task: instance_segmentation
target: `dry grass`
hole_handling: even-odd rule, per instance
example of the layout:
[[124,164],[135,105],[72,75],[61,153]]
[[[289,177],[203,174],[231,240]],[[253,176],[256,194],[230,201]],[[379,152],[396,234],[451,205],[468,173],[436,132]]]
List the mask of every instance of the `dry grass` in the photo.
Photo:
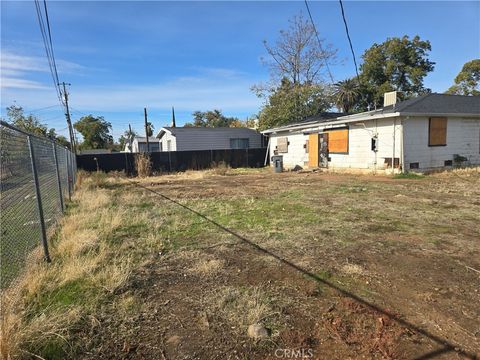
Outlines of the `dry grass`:
[[152,172],[152,165],[151,160],[149,155],[145,153],[139,153],[141,154],[136,154],[135,159],[135,168],[138,175],[138,176],[142,178],[151,176]]
[[223,161],[219,161],[221,162],[213,162],[211,165],[211,170],[210,170],[213,174],[223,176],[227,175],[229,173],[230,167]]
[[108,241],[119,228],[139,221],[140,216],[129,217],[127,209],[110,207],[113,194],[100,186],[113,180],[104,178],[100,173],[87,177],[80,173],[80,185],[72,200],[78,205],[63,218],[52,242],[51,251],[52,263],[34,262],[14,290],[2,293],[2,327],[0,341],[0,350],[4,359],[31,353],[45,358],[62,356],[70,352],[70,331],[82,318],[87,309],[92,309],[99,305],[108,293],[112,293],[125,284],[130,275],[133,264],[131,258],[122,254],[119,245]]
[[264,323],[271,317],[276,314],[272,302],[265,289],[261,287],[249,287],[245,288],[231,287],[226,287],[212,295],[212,298],[207,301],[213,309],[211,309],[217,316],[219,315],[223,318],[240,333],[245,333],[249,325],[259,323]]
[[191,272],[196,274],[200,274],[202,276],[212,276],[216,274],[223,268],[225,263],[223,260],[215,259],[199,259],[190,269]]

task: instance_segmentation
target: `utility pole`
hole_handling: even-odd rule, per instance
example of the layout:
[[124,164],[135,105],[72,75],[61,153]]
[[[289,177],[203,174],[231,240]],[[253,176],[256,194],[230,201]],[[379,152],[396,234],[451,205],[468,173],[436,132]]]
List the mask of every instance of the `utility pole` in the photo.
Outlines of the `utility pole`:
[[145,128],[146,137],[147,147],[147,153],[150,153],[149,142],[148,128],[147,115],[147,110],[145,106],[144,110]]
[[66,115],[67,124],[68,126],[70,139],[71,149],[73,153],[76,153],[76,147],[74,134],[72,125],[71,120],[68,103],[68,94],[66,90],[66,85],[70,86],[72,84],[63,82],[60,84],[61,83],[57,84],[63,86],[63,94],[65,102],[66,111],[65,115]]
[[128,140],[129,144],[129,149],[131,153],[132,151],[132,140],[133,142],[132,129],[130,123],[129,126],[129,136]]

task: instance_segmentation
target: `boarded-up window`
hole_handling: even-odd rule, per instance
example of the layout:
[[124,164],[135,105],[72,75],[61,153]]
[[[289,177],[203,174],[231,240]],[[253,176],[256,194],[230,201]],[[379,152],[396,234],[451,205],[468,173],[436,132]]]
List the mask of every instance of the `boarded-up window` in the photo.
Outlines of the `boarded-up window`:
[[281,137],[277,139],[277,149],[278,153],[288,153],[288,138],[286,137]]
[[439,117],[433,117],[429,119],[429,146],[446,146],[447,128],[447,118]]
[[329,134],[328,139],[328,147],[329,153],[348,153],[349,132],[348,129],[340,129],[336,130],[325,131]]

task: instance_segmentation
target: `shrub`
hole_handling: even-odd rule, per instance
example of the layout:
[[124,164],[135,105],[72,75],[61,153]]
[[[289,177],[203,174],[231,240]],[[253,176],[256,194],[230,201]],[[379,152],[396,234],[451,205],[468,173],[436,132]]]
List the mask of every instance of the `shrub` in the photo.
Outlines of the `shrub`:
[[140,153],[142,154],[137,154],[135,158],[135,168],[138,176],[141,177],[147,177],[151,175],[152,171],[152,166],[151,162],[150,155],[145,153]]
[[223,161],[219,161],[221,162],[212,162],[212,165],[211,165],[213,173],[216,175],[219,175],[224,176],[228,173],[229,169],[229,166]]

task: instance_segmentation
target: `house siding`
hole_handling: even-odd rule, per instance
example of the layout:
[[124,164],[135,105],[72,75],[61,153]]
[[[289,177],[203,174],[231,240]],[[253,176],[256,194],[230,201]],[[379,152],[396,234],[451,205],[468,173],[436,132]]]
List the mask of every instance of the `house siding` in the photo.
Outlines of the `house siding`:
[[409,171],[409,164],[419,162],[419,170],[429,170],[437,168],[443,168],[446,160],[453,160],[455,154],[468,158],[467,165],[476,165],[480,164],[480,120],[475,118],[453,117],[449,117],[447,121],[447,137],[446,146],[428,146],[429,126],[429,117],[414,117],[404,120],[404,142],[405,170]]
[[169,150],[168,149],[167,143],[170,139],[171,143],[171,147],[170,151],[177,151],[177,141],[176,137],[169,133],[170,132],[165,132],[160,141],[161,145],[161,151],[165,152]]
[[262,148],[262,135],[258,133],[254,132],[249,129],[236,129],[233,132],[231,128],[221,129],[217,128],[212,131],[202,129],[200,130],[194,129],[191,131],[183,131],[179,132],[174,136],[167,132],[163,135],[161,140],[163,151],[167,151],[167,140],[172,140],[172,151],[206,150],[218,150],[229,149],[231,148],[230,139],[243,138],[249,138],[249,148]]
[[[395,123],[395,152],[394,156],[401,161],[401,123],[399,118],[394,118],[390,119],[384,119],[365,121],[360,122],[356,124],[349,124],[348,154],[339,154],[331,153],[330,156],[329,168],[383,169],[387,167],[385,163],[385,158],[392,159],[393,151],[394,121]],[[286,136],[289,142],[288,153],[278,153],[283,156],[283,160],[285,168],[290,169],[298,165],[302,167],[308,167],[308,158],[309,154],[305,152],[305,145],[309,135],[302,132],[294,133],[281,133],[272,135],[270,142],[270,156],[272,156],[277,145],[277,138]],[[378,137],[378,152],[371,151],[371,139],[375,133]],[[308,129],[303,130],[308,132]]]

